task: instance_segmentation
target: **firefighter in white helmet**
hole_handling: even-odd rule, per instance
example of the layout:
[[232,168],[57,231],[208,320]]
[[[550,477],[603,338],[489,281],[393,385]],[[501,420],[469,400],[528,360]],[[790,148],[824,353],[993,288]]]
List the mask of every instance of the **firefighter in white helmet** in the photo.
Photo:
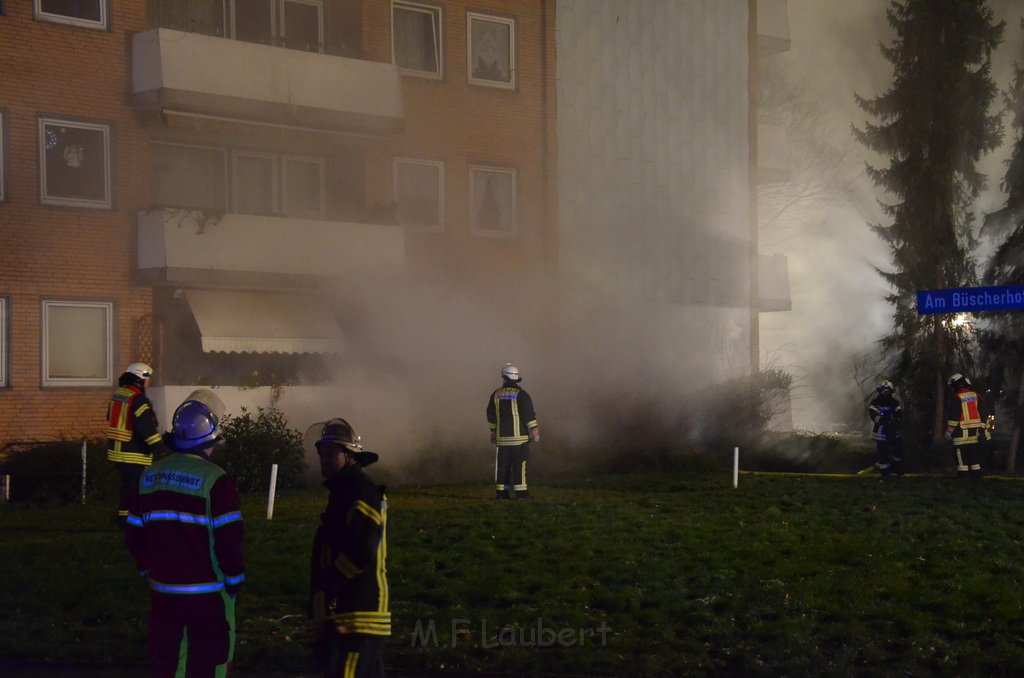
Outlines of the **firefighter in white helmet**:
[[521,377],[517,367],[508,362],[501,370],[503,385],[492,393],[487,406],[487,418],[489,425],[491,443],[496,446],[495,478],[496,499],[528,499],[527,466],[529,459],[529,442],[540,442],[539,427],[531,397],[520,385]]
[[876,394],[869,404],[868,413],[873,423],[872,438],[876,443],[878,459],[878,467],[883,477],[895,475],[901,478],[904,472],[903,461],[903,444],[900,428],[902,416],[902,405],[894,395],[895,385],[890,380],[882,380],[876,387]]
[[146,363],[132,362],[118,380],[119,388],[114,392],[108,404],[106,433],[108,441],[107,459],[115,464],[121,476],[122,483],[117,511],[117,522],[123,529],[128,513],[128,501],[138,484],[142,471],[153,463],[154,455],[163,455],[167,451],[163,443],[156,414],[145,392],[154,370]]
[[981,460],[984,443],[991,439],[991,424],[995,417],[986,417],[987,407],[983,397],[974,387],[966,375],[956,372],[947,381],[950,391],[946,406],[946,422],[945,439],[953,444],[957,466],[957,477],[980,480],[982,476]]

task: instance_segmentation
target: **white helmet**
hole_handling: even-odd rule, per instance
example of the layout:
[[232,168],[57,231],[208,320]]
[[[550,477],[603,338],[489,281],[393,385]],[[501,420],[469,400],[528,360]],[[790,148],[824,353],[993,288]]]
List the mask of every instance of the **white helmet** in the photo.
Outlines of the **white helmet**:
[[521,378],[519,369],[511,363],[507,363],[502,367],[501,374],[503,378],[516,382],[520,382]]
[[960,373],[954,373],[948,380],[947,384],[950,386],[954,386],[958,383],[962,381],[968,386],[972,385],[970,379],[966,376]]
[[145,363],[141,362],[133,362],[126,368],[125,372],[133,375],[139,378],[139,380],[145,380],[153,375],[153,371],[152,367]]
[[880,393],[884,390],[888,389],[891,393],[895,393],[895,386],[890,380],[884,379],[876,386],[876,391]]

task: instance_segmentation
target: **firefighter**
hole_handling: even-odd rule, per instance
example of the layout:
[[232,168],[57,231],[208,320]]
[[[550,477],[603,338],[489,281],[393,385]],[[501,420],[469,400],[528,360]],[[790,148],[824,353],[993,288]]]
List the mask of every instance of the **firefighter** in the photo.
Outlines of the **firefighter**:
[[153,374],[152,368],[147,363],[135,362],[129,365],[118,381],[119,386],[109,401],[107,415],[107,460],[115,463],[121,478],[121,487],[116,519],[123,530],[128,513],[128,501],[138,484],[142,471],[153,463],[154,455],[160,456],[167,452],[162,440],[156,415],[145,391]]
[[878,459],[878,467],[883,477],[894,475],[901,478],[904,472],[903,465],[903,443],[900,430],[902,415],[902,406],[899,400],[894,397],[895,387],[890,380],[882,380],[876,387],[876,395],[869,404],[868,413],[873,423],[872,438],[876,443]]
[[148,650],[154,676],[225,676],[234,655],[235,623],[235,598],[245,577],[243,550],[243,526],[239,496],[233,479],[209,458],[221,439],[219,424],[224,405],[212,391],[197,390],[177,408],[173,416],[172,431],[166,434],[165,443],[175,453],[159,460],[142,474],[137,493],[133,495],[124,540],[142,576],[147,578],[150,591]]
[[531,440],[536,443],[540,443],[540,432],[531,397],[519,384],[521,380],[520,370],[510,363],[503,366],[501,373],[504,384],[493,392],[487,406],[487,419],[489,424],[491,444],[496,446],[495,476],[496,499],[529,499],[527,479],[527,464],[529,460],[529,444]]
[[986,405],[982,396],[973,386],[967,376],[956,372],[947,381],[950,391],[946,409],[947,426],[945,432],[945,438],[952,443],[956,454],[957,477],[980,480],[982,476],[981,462],[983,446],[992,436],[985,417]]
[[363,450],[360,438],[346,420],[335,418],[321,424],[316,447],[325,486],[329,492],[328,502],[314,537],[310,571],[310,593],[307,609],[309,620],[309,640],[314,649],[314,661],[326,676],[347,676],[372,677],[384,675],[381,648],[384,638],[392,633],[386,565],[386,538],[387,504],[384,487],[376,485],[362,469],[378,460],[378,454]]

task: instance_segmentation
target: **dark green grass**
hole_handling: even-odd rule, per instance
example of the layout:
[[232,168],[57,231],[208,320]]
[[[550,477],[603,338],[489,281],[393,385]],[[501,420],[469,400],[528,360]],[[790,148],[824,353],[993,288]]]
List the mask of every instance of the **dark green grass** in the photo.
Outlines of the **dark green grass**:
[[[743,476],[735,491],[727,474],[669,474],[576,479],[534,488],[533,502],[493,502],[486,484],[395,488],[390,491],[389,558],[394,633],[384,649],[388,668],[410,671],[639,675],[1024,675],[1024,550],[1021,543],[1023,482],[993,479],[974,484],[933,477],[880,483],[877,479]],[[109,506],[44,507],[0,506],[0,661],[143,665],[146,594],[109,519]],[[325,496],[313,491],[280,496],[270,523],[262,496],[246,499],[248,580],[239,600],[238,668],[303,673],[307,654],[301,642],[309,544]]]

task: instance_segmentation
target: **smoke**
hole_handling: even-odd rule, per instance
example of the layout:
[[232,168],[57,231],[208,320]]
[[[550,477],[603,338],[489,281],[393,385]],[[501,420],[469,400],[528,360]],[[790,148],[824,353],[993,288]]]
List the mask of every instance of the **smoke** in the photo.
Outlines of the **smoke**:
[[[799,174],[800,167],[811,168],[819,181],[823,171],[838,172],[851,180],[830,185],[828,200],[802,200],[780,215],[771,211],[771,195],[762,197],[761,253],[782,253],[788,256],[793,311],[761,315],[762,360],[791,371],[795,379],[792,404],[794,428],[822,430],[835,421],[859,426],[865,418],[857,406],[863,383],[882,375],[865,374],[873,363],[864,356],[877,354],[877,341],[891,328],[891,309],[884,298],[888,288],[874,269],[890,269],[889,252],[867,225],[886,222],[875,201],[882,197],[864,172],[865,162],[877,166],[888,163],[849,141],[851,126],[863,127],[866,115],[855,105],[853,93],[871,99],[891,87],[891,65],[880,55],[879,44],[890,44],[894,36],[886,21],[887,0],[850,3],[822,3],[815,0],[788,0],[791,50],[772,57],[768,69],[780,71],[784,89],[794,96],[789,102],[776,102],[783,111],[817,111],[812,125],[788,127],[795,177],[806,184],[810,179]],[[1000,88],[1008,86],[1013,61],[1020,58],[1020,4],[1009,0],[991,2],[997,20],[1007,21],[1003,44],[993,57],[993,77]],[[989,189],[978,203],[979,212],[993,209],[1005,199],[998,187],[1011,139],[1007,138],[1002,150],[984,158],[978,167],[989,176]],[[767,212],[772,223],[764,227]]]

